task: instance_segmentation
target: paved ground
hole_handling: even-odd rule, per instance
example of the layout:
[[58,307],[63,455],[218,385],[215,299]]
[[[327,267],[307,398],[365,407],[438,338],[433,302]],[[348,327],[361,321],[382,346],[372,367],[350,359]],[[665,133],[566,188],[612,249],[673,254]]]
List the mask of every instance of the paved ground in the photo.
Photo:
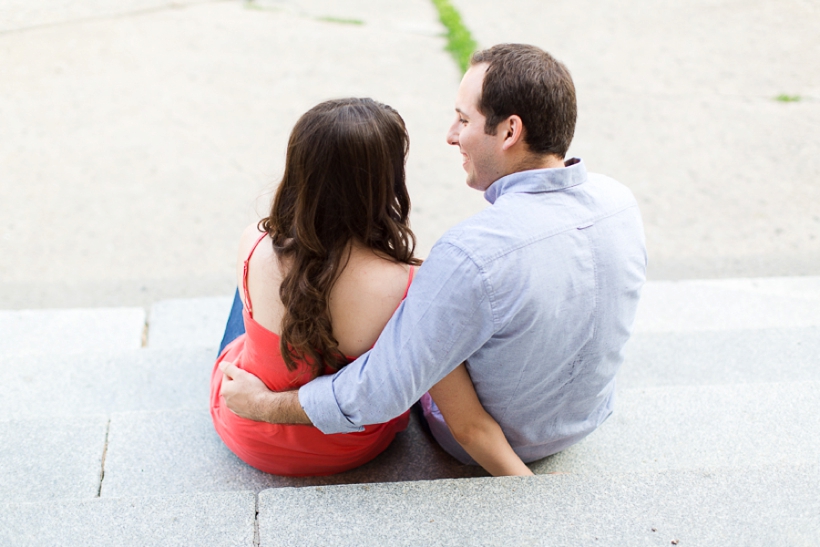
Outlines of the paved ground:
[[[371,96],[395,106],[405,117],[411,134],[412,154],[409,164],[415,223],[423,255],[446,228],[484,206],[480,194],[466,192],[458,156],[443,142],[460,73],[443,48],[442,29],[430,0],[374,2],[347,2],[341,9],[332,2],[245,3],[237,1],[177,3],[133,0],[117,15],[104,3],[64,2],[63,11],[32,10],[24,21],[18,6],[0,2],[0,21],[13,26],[0,33],[0,120],[0,304],[0,308],[147,304],[161,297],[229,294],[232,289],[236,246],[241,229],[264,213],[282,167],[287,136],[298,115],[321,100],[341,96]],[[361,25],[322,21],[325,16],[366,21]]]
[[[33,4],[19,0],[0,1],[0,308],[142,305],[167,297],[222,295],[230,293],[236,240],[243,226],[263,214],[281,168],[287,134],[299,114],[323,98],[366,94],[398,107],[411,131],[410,184],[422,256],[445,229],[483,207],[481,196],[465,188],[457,155],[443,142],[460,74],[443,49],[442,29],[429,0],[200,1],[130,0],[113,4],[96,0],[55,0]],[[642,205],[650,253],[650,276],[655,279],[818,274],[820,270],[820,39],[820,7],[814,2],[794,0],[775,3],[702,0],[695,2],[561,3],[509,0],[502,9],[488,0],[455,1],[482,47],[501,41],[528,41],[546,48],[568,64],[576,79],[581,109],[574,154],[584,157],[591,169],[613,175],[631,187]],[[779,94],[801,95],[801,102],[784,103],[772,99]],[[360,24],[333,22],[322,18],[354,20]]]

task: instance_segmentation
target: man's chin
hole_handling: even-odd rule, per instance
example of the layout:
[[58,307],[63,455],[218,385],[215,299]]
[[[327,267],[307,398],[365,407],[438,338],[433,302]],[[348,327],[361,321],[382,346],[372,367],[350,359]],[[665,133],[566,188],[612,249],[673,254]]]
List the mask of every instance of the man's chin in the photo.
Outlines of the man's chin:
[[468,187],[475,190],[483,192],[490,184],[484,184],[485,181],[480,180],[474,173],[468,173],[466,179],[466,183]]

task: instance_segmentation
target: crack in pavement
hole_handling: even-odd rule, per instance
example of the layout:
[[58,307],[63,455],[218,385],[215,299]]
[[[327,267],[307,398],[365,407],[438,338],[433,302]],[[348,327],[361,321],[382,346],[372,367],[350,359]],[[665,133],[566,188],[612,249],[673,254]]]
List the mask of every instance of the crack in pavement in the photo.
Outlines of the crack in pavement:
[[105,461],[107,453],[109,435],[111,419],[110,420],[110,416],[107,422],[103,451],[101,459],[101,466],[99,483],[96,497],[99,498],[101,497],[101,491],[104,478],[105,474]]
[[76,18],[69,19],[61,21],[42,23],[32,25],[0,30],[0,37],[24,33],[30,31],[56,27],[61,27],[90,22],[99,21],[123,19],[178,9],[186,9],[195,6],[225,2],[237,2],[242,0],[190,0],[186,2],[176,2],[172,1],[160,6],[137,9],[120,13],[114,13],[99,15],[80,16]]

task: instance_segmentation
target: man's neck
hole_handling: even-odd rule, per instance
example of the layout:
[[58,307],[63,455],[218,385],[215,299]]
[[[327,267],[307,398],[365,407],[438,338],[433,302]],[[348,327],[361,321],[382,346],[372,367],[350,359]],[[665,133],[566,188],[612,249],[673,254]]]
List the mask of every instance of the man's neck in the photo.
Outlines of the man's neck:
[[513,164],[512,169],[506,174],[512,174],[518,172],[538,169],[557,168],[565,168],[564,159],[552,154],[542,155],[538,155],[528,154]]

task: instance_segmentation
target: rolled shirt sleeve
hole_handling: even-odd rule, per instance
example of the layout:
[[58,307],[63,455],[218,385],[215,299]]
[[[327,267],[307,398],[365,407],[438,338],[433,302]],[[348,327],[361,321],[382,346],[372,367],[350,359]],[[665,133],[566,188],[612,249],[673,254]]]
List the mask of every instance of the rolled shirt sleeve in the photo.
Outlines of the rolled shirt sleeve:
[[385,422],[403,413],[430,388],[480,348],[497,331],[492,304],[492,288],[483,270],[456,242],[441,240],[432,249],[429,257],[419,269],[407,297],[390,320],[372,349],[333,375],[319,377],[299,389],[299,401],[314,425],[324,433],[357,432],[365,425]]

